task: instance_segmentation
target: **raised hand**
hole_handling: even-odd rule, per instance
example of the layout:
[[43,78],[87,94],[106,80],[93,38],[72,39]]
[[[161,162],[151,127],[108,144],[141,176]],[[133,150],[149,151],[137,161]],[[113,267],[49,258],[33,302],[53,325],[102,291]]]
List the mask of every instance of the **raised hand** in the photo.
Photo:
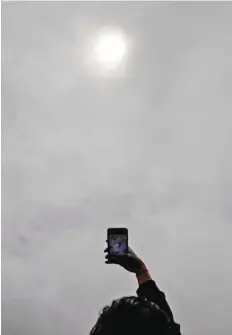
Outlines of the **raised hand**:
[[130,247],[129,246],[128,254],[124,256],[112,256],[109,258],[108,252],[108,248],[107,248],[103,251],[108,253],[107,254],[105,257],[106,259],[105,263],[108,264],[117,264],[121,266],[127,270],[128,271],[136,274],[137,275],[138,275],[146,271],[147,271],[146,267],[142,260],[136,255]]

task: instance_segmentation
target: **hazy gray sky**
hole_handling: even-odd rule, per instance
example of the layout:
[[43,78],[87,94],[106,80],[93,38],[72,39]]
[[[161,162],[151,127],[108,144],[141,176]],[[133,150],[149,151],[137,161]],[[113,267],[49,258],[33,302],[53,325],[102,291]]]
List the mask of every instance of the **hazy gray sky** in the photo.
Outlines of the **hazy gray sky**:
[[[231,315],[232,249],[231,238],[232,200],[232,60],[232,3],[148,2],[19,2],[2,4],[2,55],[3,59],[2,122],[3,151],[2,194],[3,270],[2,279],[3,335],[86,335],[96,320],[99,309],[116,297],[133,294],[137,288],[135,278],[118,267],[105,266],[103,252],[107,226],[127,226],[132,246],[145,260],[158,284],[165,292],[177,322],[181,323],[183,334],[226,335],[232,333]],[[116,27],[124,32],[129,43],[125,64],[110,76],[102,76],[95,63],[89,61],[89,41],[101,27]]]

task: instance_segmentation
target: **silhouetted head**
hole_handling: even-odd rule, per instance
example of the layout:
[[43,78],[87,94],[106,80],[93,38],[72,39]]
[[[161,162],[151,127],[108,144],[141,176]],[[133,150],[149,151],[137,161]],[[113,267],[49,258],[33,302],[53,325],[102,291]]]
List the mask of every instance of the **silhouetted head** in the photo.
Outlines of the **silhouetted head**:
[[131,296],[129,297],[124,297],[118,300],[114,300],[111,305],[104,307],[95,326],[93,328],[90,333],[90,335],[159,335],[165,335],[170,334],[169,329],[168,320],[164,313],[159,310],[156,305],[151,302],[139,298],[137,297]]

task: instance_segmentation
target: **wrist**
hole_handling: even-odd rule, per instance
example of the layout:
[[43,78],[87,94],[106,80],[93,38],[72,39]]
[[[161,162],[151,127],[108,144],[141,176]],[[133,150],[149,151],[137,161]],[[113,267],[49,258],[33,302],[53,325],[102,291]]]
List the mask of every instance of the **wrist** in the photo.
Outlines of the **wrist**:
[[138,281],[139,285],[141,285],[143,283],[152,279],[150,274],[147,268],[146,267],[142,267],[137,273],[136,271],[136,277]]
[[147,273],[148,273],[148,271],[145,267],[144,269],[140,269],[135,273],[137,277],[138,277]]
[[143,274],[148,272],[148,270],[145,264],[143,263],[141,263],[141,265],[137,271],[136,272],[136,276],[139,276]]

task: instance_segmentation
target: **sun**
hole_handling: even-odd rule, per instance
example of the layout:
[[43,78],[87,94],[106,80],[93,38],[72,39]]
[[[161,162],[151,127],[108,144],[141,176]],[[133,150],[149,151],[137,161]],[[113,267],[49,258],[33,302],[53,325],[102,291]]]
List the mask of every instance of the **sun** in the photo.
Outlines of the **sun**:
[[97,32],[96,37],[94,44],[94,57],[97,63],[103,68],[110,71],[116,70],[122,63],[125,57],[126,51],[126,39],[124,35],[121,31],[110,29],[102,29]]

